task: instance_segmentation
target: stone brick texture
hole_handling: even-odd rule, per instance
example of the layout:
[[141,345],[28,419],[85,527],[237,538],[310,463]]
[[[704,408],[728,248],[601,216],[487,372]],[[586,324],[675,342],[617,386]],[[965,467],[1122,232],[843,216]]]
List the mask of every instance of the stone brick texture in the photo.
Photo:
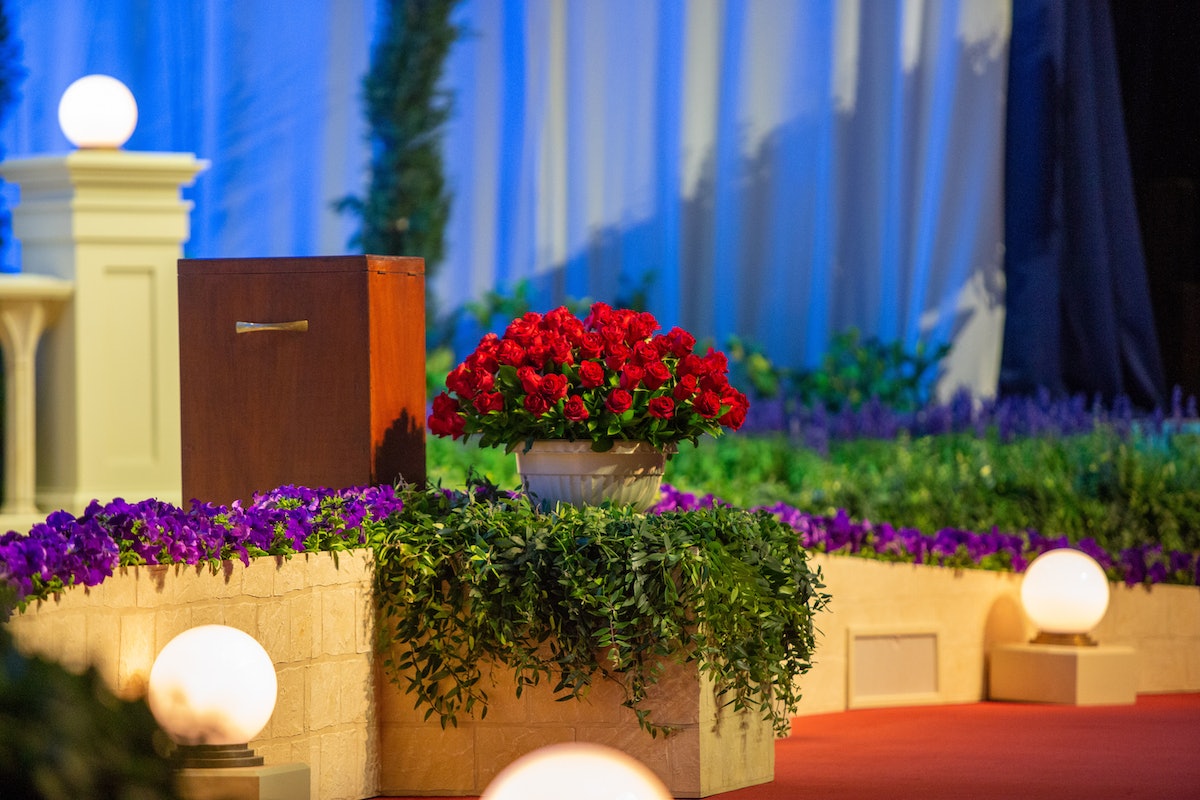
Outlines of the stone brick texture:
[[[677,797],[699,797],[771,780],[774,754],[770,728],[759,720],[718,713],[709,691],[692,666],[675,666],[655,690],[648,704],[661,720],[679,728],[672,736],[652,738],[638,727],[617,686],[598,682],[584,703],[558,703],[544,693],[527,690],[519,701],[507,691],[512,677],[499,668],[492,676],[491,702],[486,720],[461,719],[458,726],[443,728],[385,678],[376,655],[369,552],[254,559],[249,566],[124,568],[99,587],[74,588],[25,610],[7,622],[23,651],[37,653],[79,670],[93,664],[119,696],[143,697],[154,656],[174,635],[201,623],[225,623],[254,635],[275,661],[280,689],[274,716],[252,747],[271,765],[303,763],[311,767],[312,796],[321,800],[355,800],[383,795],[476,795],[511,760],[546,744],[590,740],[622,748],[654,769]],[[851,557],[815,555],[833,602],[816,624],[820,631],[814,667],[802,680],[801,716],[845,709],[851,631],[926,628],[938,632],[938,702],[957,703],[985,700],[987,659],[994,646],[1029,640],[1035,633],[1019,608],[1020,575],[878,562]],[[1200,692],[1200,595],[1194,587],[1114,587],[1107,615],[1092,634],[1101,644],[1130,646],[1137,652],[1139,693]]]

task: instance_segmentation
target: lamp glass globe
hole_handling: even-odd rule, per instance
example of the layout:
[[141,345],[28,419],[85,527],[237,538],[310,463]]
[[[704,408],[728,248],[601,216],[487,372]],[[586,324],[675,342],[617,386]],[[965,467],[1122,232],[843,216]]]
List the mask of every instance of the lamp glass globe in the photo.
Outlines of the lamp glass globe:
[[575,800],[671,800],[671,793],[651,770],[630,756],[616,749],[592,743],[573,742],[543,747],[514,761],[498,774],[484,791],[481,800],[561,800],[566,797]]
[[60,99],[58,113],[60,126],[67,139],[77,147],[86,149],[119,148],[127,142],[136,127],[138,114],[136,102],[132,93],[122,82],[108,75],[94,74],[79,78],[68,87]]
[[205,625],[190,629],[173,638],[160,652],[152,667],[149,680],[148,704],[155,719],[176,743],[186,745],[246,744],[259,734],[269,720],[276,702],[277,680],[274,666],[268,654],[254,638],[239,629],[221,625]]
[[1108,579],[1100,565],[1091,557],[1077,549],[1061,548],[1041,554],[1031,562],[1025,573],[1021,589],[1021,601],[1027,615],[1041,632],[1056,634],[1085,634],[1098,624],[1107,610],[1110,592]]

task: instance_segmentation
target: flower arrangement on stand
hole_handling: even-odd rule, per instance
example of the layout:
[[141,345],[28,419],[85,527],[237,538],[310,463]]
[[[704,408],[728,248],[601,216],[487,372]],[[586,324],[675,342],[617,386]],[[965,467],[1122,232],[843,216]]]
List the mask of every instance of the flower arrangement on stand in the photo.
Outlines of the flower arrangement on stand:
[[[590,505],[606,500],[648,508],[656,501],[664,460],[683,441],[697,442],[702,435],[719,436],[726,428],[735,430],[743,424],[749,405],[746,395],[730,385],[726,355],[710,348],[705,355],[696,354],[696,338],[676,326],[664,334],[652,313],[613,308],[598,301],[582,320],[563,306],[543,314],[530,312],[512,321],[502,336],[487,333],[474,351],[448,374],[445,391],[435,397],[427,426],[433,434],[456,438],[478,434],[480,445],[517,451],[518,470],[527,491],[543,499]],[[626,476],[617,459],[633,462]],[[598,462],[590,465],[577,462],[581,459]]]

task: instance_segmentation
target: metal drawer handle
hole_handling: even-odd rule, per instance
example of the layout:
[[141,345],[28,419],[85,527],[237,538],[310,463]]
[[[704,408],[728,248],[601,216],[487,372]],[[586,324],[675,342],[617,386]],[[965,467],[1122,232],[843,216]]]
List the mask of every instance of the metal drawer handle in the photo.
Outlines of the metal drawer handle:
[[307,332],[309,325],[308,320],[297,320],[299,321],[281,322],[249,322],[239,321],[235,322],[235,332],[238,334],[265,331],[280,331]]

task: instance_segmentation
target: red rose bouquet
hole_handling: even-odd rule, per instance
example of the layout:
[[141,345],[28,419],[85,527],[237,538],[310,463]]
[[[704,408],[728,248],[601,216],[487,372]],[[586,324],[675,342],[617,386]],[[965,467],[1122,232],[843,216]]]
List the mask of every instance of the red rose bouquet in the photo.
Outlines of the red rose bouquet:
[[694,353],[695,337],[677,327],[664,334],[652,314],[595,303],[582,321],[563,306],[544,314],[528,313],[510,323],[503,336],[487,333],[473,353],[447,375],[447,391],[435,396],[427,427],[436,435],[457,437],[479,433],[481,446],[505,446],[511,452],[523,443],[541,439],[591,440],[593,450],[608,451],[616,440],[646,441],[659,450],[683,440],[697,441],[702,434],[721,435],[723,428],[738,429],[743,422],[749,405],[746,396],[729,384],[726,356],[711,349],[703,356]]

